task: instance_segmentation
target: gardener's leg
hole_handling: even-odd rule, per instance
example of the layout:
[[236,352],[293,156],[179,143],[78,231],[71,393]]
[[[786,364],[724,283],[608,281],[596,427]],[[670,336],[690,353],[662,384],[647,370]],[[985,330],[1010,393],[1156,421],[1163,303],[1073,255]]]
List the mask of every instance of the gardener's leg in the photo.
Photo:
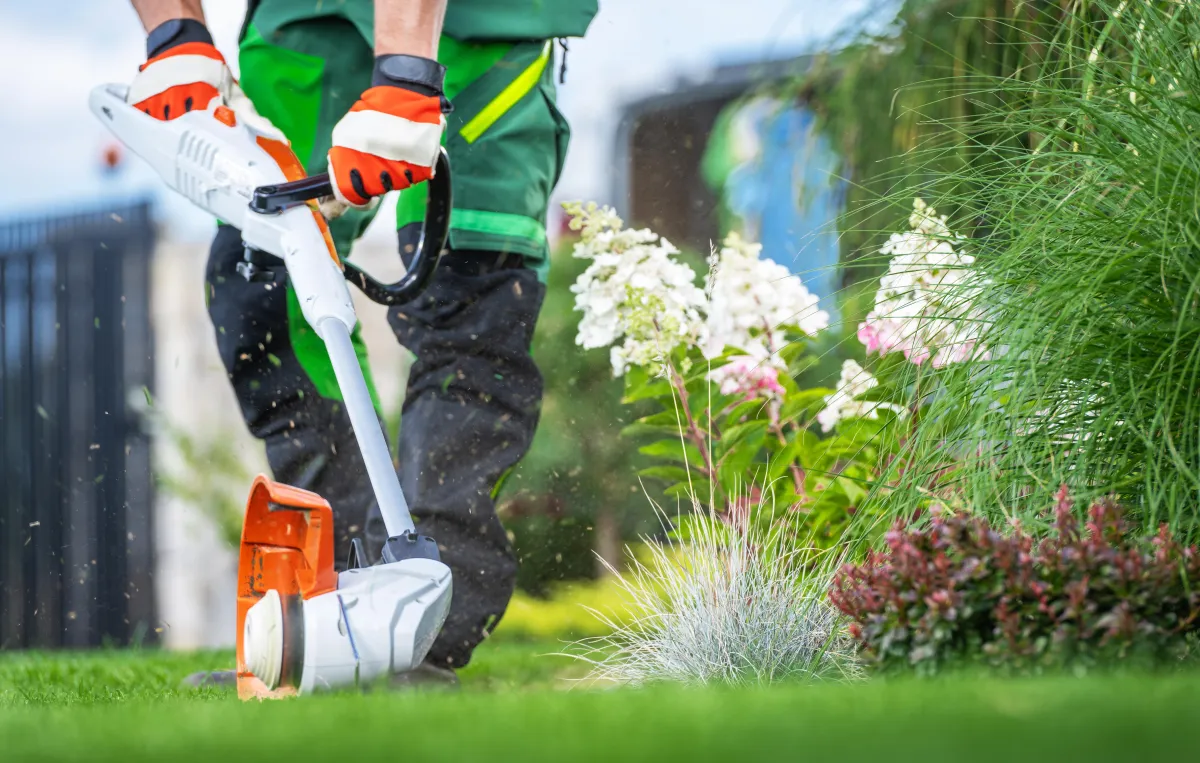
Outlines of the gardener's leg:
[[[420,530],[436,539],[455,578],[450,616],[429,657],[436,665],[460,668],[502,615],[512,594],[517,565],[509,540],[495,513],[494,497],[503,478],[529,449],[539,415],[543,381],[528,351],[544,292],[542,278],[547,266],[545,220],[549,195],[561,169],[569,133],[555,106],[549,43],[467,45],[443,37],[440,58],[448,68],[447,93],[456,108],[449,117],[446,144],[451,160],[454,199],[449,246],[429,291],[411,303],[391,309],[388,319],[401,342],[416,355],[401,419],[399,471]],[[418,233],[424,187],[404,192],[397,209],[401,252],[411,253]]]
[[[267,282],[248,282],[235,270],[243,255],[238,230],[222,226],[212,247],[207,272],[208,303],[221,356],[251,432],[263,441],[275,480],[316,492],[331,503],[334,513],[336,564],[341,565],[347,557],[351,538],[362,535],[373,494],[324,344],[303,318],[298,301],[281,263],[274,266],[274,278]],[[327,17],[290,23],[272,31],[269,43],[251,20],[241,45],[242,85],[260,112],[284,132],[310,173],[324,170],[332,123],[350,107],[359,92],[369,84],[374,59],[371,47],[352,23]],[[339,250],[345,252],[365,220],[351,217],[332,227]],[[364,346],[355,331],[355,341],[370,385]],[[257,12],[268,11],[279,2],[265,1]]]

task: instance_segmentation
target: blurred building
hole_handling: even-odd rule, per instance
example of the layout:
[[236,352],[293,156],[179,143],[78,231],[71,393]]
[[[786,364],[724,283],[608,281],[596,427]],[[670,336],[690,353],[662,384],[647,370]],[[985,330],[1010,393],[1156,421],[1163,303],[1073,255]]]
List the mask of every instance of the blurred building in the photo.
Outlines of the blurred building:
[[840,160],[829,140],[820,132],[816,113],[801,85],[811,66],[810,57],[721,67],[702,80],[679,81],[671,91],[632,102],[624,108],[614,152],[613,196],[625,218],[636,226],[648,226],[679,246],[705,253],[731,230],[764,245],[763,254],[799,274],[822,299],[822,307],[833,314],[838,252],[836,220],[842,208],[843,181],[838,174]]

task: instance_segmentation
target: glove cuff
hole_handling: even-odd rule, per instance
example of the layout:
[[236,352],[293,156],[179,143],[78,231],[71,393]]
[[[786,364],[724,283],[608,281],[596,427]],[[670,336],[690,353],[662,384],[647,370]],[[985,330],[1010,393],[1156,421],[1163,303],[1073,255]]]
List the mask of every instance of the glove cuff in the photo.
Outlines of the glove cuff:
[[186,43],[198,42],[214,45],[213,37],[202,22],[192,19],[171,19],[161,24],[150,31],[147,37],[147,60],[151,59],[170,49]]
[[372,86],[391,86],[398,87],[427,96],[442,96],[446,68],[436,61],[422,57],[400,54],[389,54],[376,57],[372,77]]

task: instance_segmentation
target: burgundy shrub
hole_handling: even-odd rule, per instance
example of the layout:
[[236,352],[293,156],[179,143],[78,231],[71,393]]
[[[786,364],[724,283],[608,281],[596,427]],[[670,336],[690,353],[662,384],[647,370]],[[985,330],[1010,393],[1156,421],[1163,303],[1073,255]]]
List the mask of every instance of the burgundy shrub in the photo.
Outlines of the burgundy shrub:
[[1015,673],[1113,664],[1117,661],[1157,664],[1181,658],[1200,623],[1200,560],[1195,547],[1183,548],[1163,526],[1154,538],[1132,537],[1119,505],[1107,500],[1093,503],[1081,528],[1065,486],[1058,493],[1051,532],[1038,542],[1018,527],[1007,533],[993,528],[984,518],[936,511],[927,526],[909,530],[898,524],[886,535],[886,550],[870,552],[862,563],[844,565],[833,581],[829,599],[850,619],[849,628],[866,662],[882,670],[912,669],[928,675],[946,667],[979,664]]

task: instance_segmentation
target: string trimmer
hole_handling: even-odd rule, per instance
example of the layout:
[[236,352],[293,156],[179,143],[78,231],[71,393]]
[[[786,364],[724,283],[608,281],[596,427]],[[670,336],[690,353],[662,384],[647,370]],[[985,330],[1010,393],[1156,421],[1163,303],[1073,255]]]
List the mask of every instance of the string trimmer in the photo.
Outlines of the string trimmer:
[[379,564],[365,567],[361,539],[355,539],[349,568],[339,574],[334,569],[332,509],[319,495],[258,476],[251,487],[242,531],[237,590],[237,684],[240,698],[284,696],[352,685],[416,668],[425,657],[445,620],[451,597],[451,572],[439,559],[436,542],[417,534],[351,340],[357,318],[346,282],[351,281],[372,300],[387,305],[406,302],[421,292],[430,280],[446,239],[451,204],[449,164],[444,151],[439,155],[434,178],[428,184],[428,204],[420,246],[402,280],[385,285],[339,257],[315,200],[334,195],[327,174],[308,177],[288,144],[274,134],[245,123],[231,110],[214,102],[211,107],[162,122],[126,104],[124,87],[106,84],[91,91],[90,108],[127,147],[147,161],[169,186],[215,217],[240,229],[247,254],[238,271],[250,281],[263,278],[261,252],[281,259],[307,321],[324,342],[389,536]]

